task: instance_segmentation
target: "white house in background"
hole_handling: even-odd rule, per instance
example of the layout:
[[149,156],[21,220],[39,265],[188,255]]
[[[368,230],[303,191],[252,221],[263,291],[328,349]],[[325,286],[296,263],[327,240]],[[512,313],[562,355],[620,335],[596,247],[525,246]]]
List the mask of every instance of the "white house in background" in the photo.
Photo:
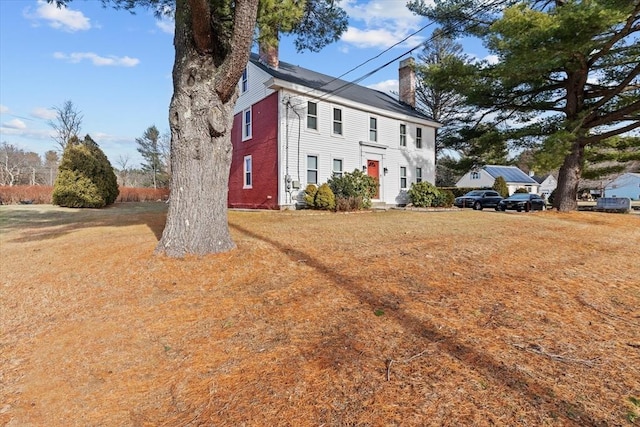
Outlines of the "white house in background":
[[557,179],[551,174],[541,176],[533,176],[532,178],[537,181],[540,185],[538,194],[545,197],[547,200],[551,194],[557,187]]
[[271,50],[252,55],[239,85],[240,94],[236,104],[232,133],[233,155],[229,180],[228,206],[234,208],[282,209],[303,203],[304,188],[309,184],[320,185],[332,177],[357,169],[375,178],[379,184],[379,191],[372,201],[375,205],[401,205],[409,202],[407,191],[412,183],[424,181],[435,183],[435,132],[442,125],[415,109],[415,89],[416,79],[412,60],[401,61],[399,68],[399,101],[385,93],[341,80],[281,61],[277,58],[277,51]]
[[622,197],[629,198],[633,200],[640,200],[640,173],[624,173],[605,186],[604,191],[604,197]]
[[467,173],[457,182],[455,186],[461,188],[491,188],[498,177],[501,176],[505,179],[510,195],[520,188],[525,188],[531,193],[538,194],[539,190],[540,184],[531,177],[515,166],[486,165],[480,168],[475,168]]

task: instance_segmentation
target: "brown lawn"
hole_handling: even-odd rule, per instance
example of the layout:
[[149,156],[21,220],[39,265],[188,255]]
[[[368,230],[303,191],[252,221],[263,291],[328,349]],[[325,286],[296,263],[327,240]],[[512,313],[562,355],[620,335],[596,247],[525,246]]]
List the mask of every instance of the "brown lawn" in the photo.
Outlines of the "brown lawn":
[[177,260],[152,255],[165,219],[166,204],[120,204],[104,210],[75,210],[41,206],[0,206],[0,425],[19,426],[623,426],[640,424],[640,215],[595,213],[499,213],[492,211],[409,212],[399,211],[335,214],[308,212],[229,212],[229,223],[238,248],[228,254]]

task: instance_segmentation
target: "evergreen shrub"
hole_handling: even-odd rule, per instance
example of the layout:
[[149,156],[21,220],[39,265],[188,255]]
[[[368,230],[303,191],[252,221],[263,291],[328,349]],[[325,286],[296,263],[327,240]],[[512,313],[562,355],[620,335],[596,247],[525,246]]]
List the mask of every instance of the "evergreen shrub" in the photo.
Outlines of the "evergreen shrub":
[[52,204],[67,207],[78,207],[99,208],[114,203],[119,193],[116,176],[108,159],[96,143],[87,135],[83,141],[74,138],[70,140],[64,151],[59,168],[59,172],[55,182],[52,197]]
[[[353,173],[345,173],[340,176],[334,176],[328,180],[328,184],[335,196],[337,202],[341,209],[347,206],[355,207],[348,210],[358,210],[371,207],[371,200],[378,190],[378,183],[376,179],[364,173],[358,169],[354,169]],[[359,205],[356,208],[355,204]]]
[[316,185],[312,184],[308,184],[304,191],[304,200],[307,206],[307,207],[311,208],[315,207],[315,197],[318,190],[318,186],[317,188]]
[[315,209],[327,210],[334,210],[336,206],[335,196],[333,192],[327,183],[323,183],[318,189],[315,195],[314,204]]
[[492,189],[499,193],[503,198],[505,198],[509,196],[509,192],[508,187],[506,181],[503,176],[498,176],[495,180]]
[[524,193],[528,194],[529,192],[530,191],[525,188],[521,187],[517,189],[516,189],[514,193]]
[[407,192],[410,198],[412,204],[416,207],[429,207],[433,206],[434,200],[440,195],[440,191],[433,185],[425,181],[418,183],[412,183],[410,188]]
[[439,189],[439,194],[432,203],[432,206],[449,208],[452,207],[455,200],[455,196],[452,191],[448,190],[443,190]]

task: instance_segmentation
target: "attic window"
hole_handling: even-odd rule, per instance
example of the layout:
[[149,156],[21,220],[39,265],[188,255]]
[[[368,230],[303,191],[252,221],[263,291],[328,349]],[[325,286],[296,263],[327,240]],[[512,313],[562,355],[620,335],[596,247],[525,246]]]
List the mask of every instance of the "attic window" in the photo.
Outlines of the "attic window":
[[480,173],[478,172],[471,172],[470,177],[470,179],[474,180],[479,179],[480,179]]

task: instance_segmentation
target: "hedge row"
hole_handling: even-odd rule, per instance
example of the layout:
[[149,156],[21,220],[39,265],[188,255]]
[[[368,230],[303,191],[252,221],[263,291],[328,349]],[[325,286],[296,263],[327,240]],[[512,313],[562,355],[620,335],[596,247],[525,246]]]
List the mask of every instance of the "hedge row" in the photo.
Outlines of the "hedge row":
[[[0,204],[52,204],[52,200],[53,186],[0,186]],[[139,202],[164,201],[168,199],[169,195],[169,190],[164,188],[159,189],[147,188],[119,187],[119,194],[115,202]]]

